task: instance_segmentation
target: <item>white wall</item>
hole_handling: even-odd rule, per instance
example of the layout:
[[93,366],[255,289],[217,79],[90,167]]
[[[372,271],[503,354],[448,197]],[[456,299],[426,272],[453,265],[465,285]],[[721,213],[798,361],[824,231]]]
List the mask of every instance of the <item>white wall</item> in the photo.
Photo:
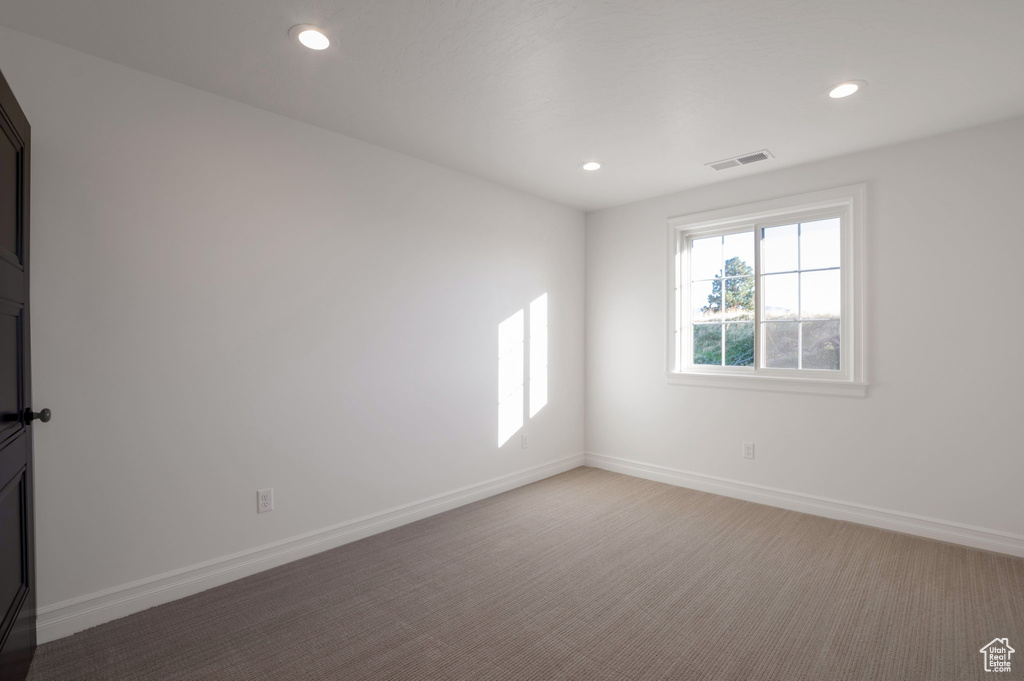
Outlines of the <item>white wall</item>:
[[[760,174],[587,215],[587,452],[786,490],[1017,534],[1024,533],[1021,482],[1024,478],[1024,452],[1018,427],[1024,414],[1024,316],[1021,311],[1024,228],[1020,198],[1024,182],[1024,118],[1013,121],[799,167]],[[867,265],[868,398],[793,395],[671,385],[666,382],[666,218],[860,182],[868,184]],[[756,441],[756,460],[740,460],[741,441]]]
[[[54,421],[36,429],[37,596],[47,606],[582,453],[583,447],[583,213],[1,28],[0,66],[33,125],[31,290],[35,408],[51,407]],[[497,324],[543,292],[550,293],[550,404],[527,425],[531,447],[523,451],[517,438],[497,449]],[[256,516],[254,490],[275,487],[276,511]]]

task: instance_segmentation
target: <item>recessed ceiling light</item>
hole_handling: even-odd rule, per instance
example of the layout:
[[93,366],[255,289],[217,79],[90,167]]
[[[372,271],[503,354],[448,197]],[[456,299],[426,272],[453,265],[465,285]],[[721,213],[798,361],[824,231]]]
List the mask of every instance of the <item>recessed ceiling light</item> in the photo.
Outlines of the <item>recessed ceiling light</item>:
[[601,162],[593,161],[589,161],[584,163],[579,166],[583,169],[587,171],[594,171],[599,170],[602,166]]
[[331,46],[331,42],[322,29],[313,25],[305,24],[301,24],[292,27],[289,31],[289,35],[292,40],[305,47],[312,50],[321,51],[326,49]]
[[865,85],[864,81],[858,81],[847,81],[834,85],[829,91],[829,96],[835,99],[847,97],[857,92],[861,87]]

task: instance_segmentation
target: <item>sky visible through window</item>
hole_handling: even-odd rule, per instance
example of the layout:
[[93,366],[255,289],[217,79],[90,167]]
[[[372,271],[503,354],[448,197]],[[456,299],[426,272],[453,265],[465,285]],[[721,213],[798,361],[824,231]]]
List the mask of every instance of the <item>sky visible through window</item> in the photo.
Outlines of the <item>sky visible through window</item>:
[[[838,217],[762,229],[761,276],[759,284],[763,289],[762,330],[765,340],[762,367],[777,368],[839,370],[839,349],[841,294],[840,263],[840,222]],[[754,309],[757,302],[757,284],[754,280],[754,230],[720,236],[693,238],[690,245],[690,304],[693,327],[693,363],[700,365],[752,366],[754,361]]]

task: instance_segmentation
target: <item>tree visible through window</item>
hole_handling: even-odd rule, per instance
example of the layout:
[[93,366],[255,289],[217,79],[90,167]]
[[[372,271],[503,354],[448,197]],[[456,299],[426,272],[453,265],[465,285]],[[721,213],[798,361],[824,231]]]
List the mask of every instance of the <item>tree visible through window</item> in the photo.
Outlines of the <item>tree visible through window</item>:
[[705,365],[750,366],[754,360],[754,330],[755,282],[753,262],[753,233],[749,231],[739,233],[692,240],[692,249],[695,275],[715,274],[709,279],[696,279],[690,282],[694,297],[693,342],[693,364]]

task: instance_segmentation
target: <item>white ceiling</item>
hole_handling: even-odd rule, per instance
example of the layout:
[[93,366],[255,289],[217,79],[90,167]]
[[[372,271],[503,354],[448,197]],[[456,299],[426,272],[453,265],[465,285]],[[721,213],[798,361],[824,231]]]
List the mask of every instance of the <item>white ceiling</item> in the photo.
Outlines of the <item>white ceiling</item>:
[[[135,68],[584,209],[614,205],[742,175],[1024,114],[1024,39],[1024,2],[1017,0],[474,0],[0,0],[0,24]],[[287,29],[298,22],[324,26],[341,50],[313,53],[289,42]],[[777,159],[717,173],[703,164],[768,147]],[[848,100],[829,100],[827,86],[846,79],[866,79],[868,88]],[[587,174],[577,166],[590,158],[606,163],[602,171]]]

